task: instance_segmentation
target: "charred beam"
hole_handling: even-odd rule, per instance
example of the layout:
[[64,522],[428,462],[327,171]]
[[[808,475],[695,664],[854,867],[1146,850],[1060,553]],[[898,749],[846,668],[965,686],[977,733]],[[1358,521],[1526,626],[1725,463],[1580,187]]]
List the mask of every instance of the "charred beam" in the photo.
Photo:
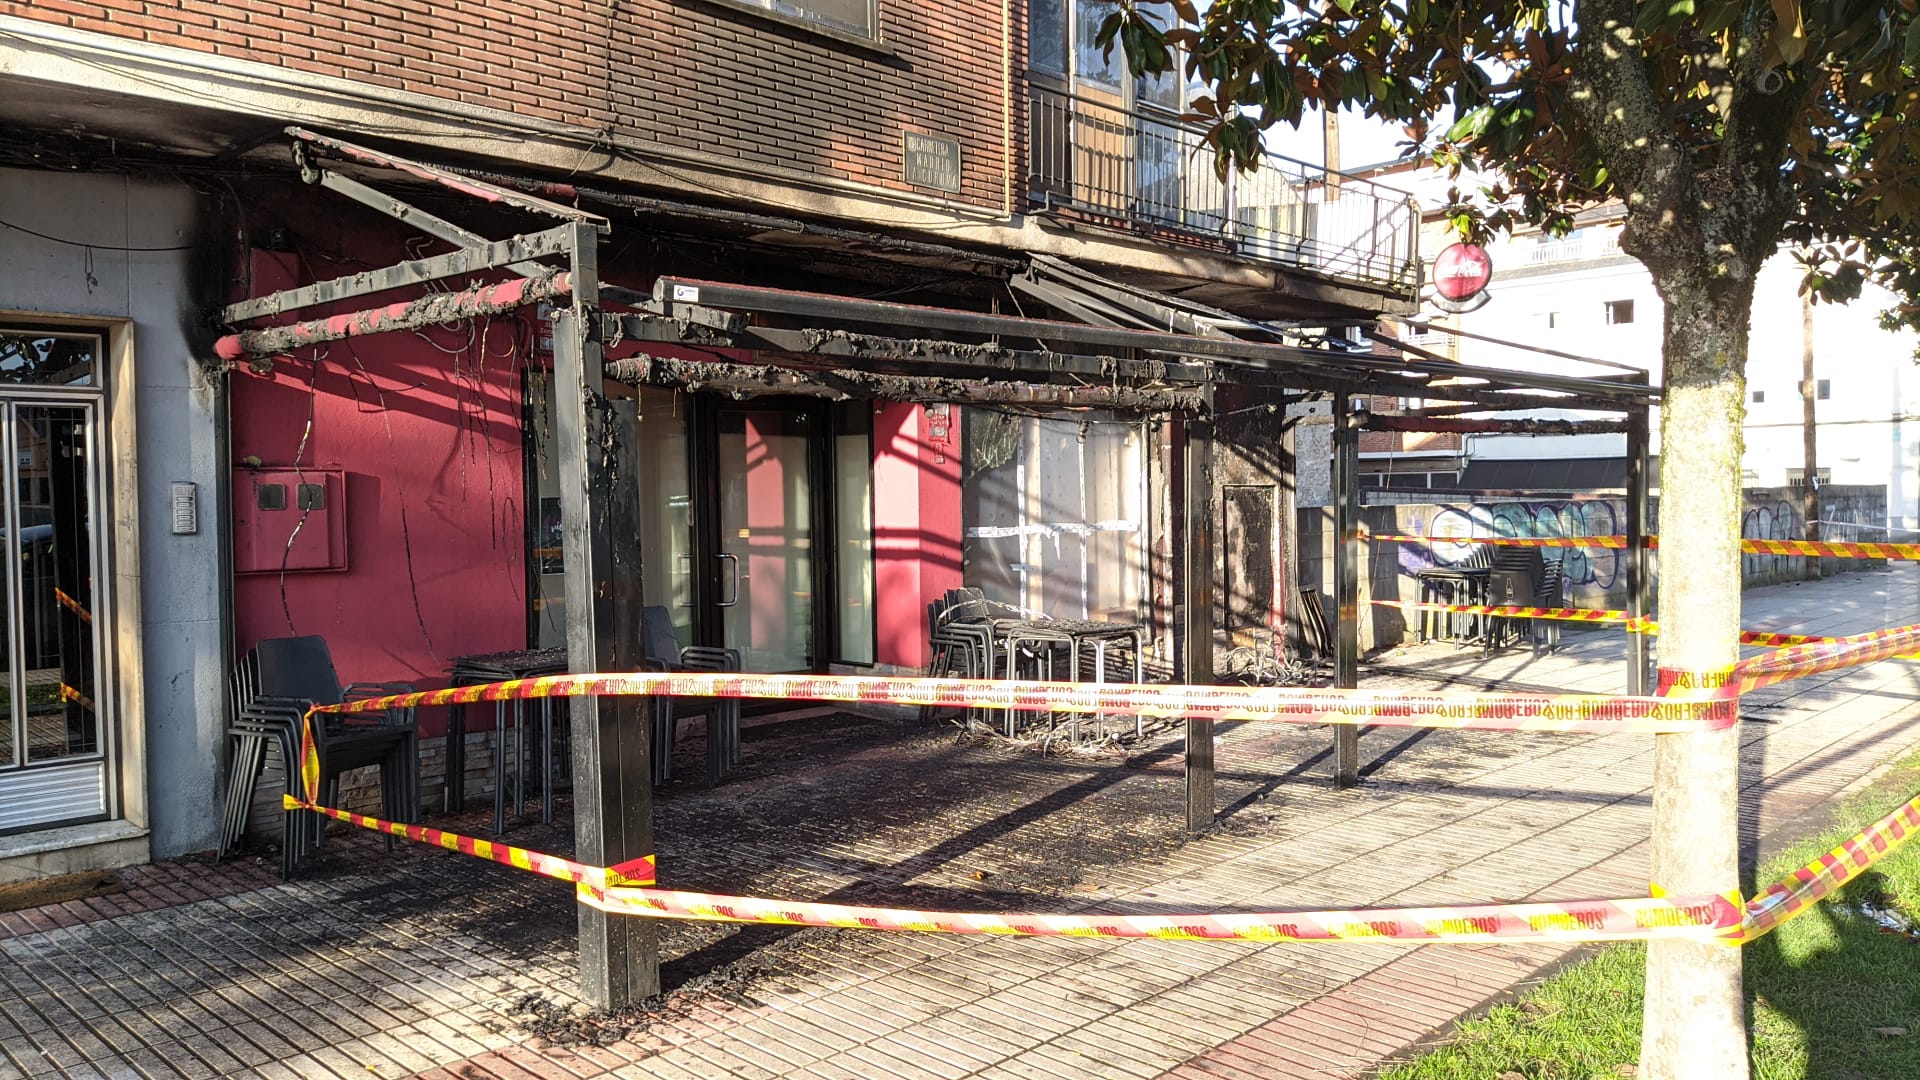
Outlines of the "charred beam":
[[286,133],[299,141],[361,163],[393,169],[486,202],[506,205],[555,217],[563,221],[588,224],[600,232],[609,231],[609,225],[603,216],[528,196],[488,182],[459,175],[444,169],[312,132],[296,125],[285,129]]
[[928,404],[945,403],[1028,406],[1042,408],[1090,408],[1125,412],[1197,414],[1205,409],[1203,396],[1198,390],[1148,389],[1119,386],[1066,386],[1007,381],[908,376],[853,370],[798,370],[776,366],[687,361],[644,355],[606,363],[606,377],[628,384],[746,396],[774,394],[813,394]]
[[1476,419],[1370,414],[1363,426],[1366,430],[1437,433],[1485,433],[1531,435],[1573,435],[1626,433],[1629,429],[1630,420],[1577,420],[1532,418],[1510,419]]
[[567,253],[571,230],[563,227],[495,242],[478,241],[478,245],[441,255],[406,262],[229,304],[221,313],[222,322],[232,324],[272,316],[318,304],[325,304],[520,263],[529,268],[522,276],[537,277],[556,271],[524,260]]
[[1288,373],[1304,364],[1341,373],[1347,378],[1361,380],[1386,372],[1404,372],[1445,379],[1468,378],[1484,380],[1489,393],[1509,386],[1575,394],[1599,400],[1613,400],[1616,412],[1627,402],[1643,402],[1658,396],[1658,390],[1628,382],[1510,371],[1458,364],[1419,349],[1406,349],[1426,359],[1374,358],[1224,337],[1208,337],[1068,323],[708,281],[664,277],[655,282],[655,300],[669,305],[691,303],[753,312],[868,325],[908,326],[958,333],[1075,344],[1090,347],[1139,350],[1183,357],[1205,357]]
[[810,355],[849,361],[893,361],[925,366],[1039,377],[1071,377],[1104,381],[1200,384],[1208,380],[1208,364],[1012,349],[997,344],[897,338],[818,329],[800,330],[753,326],[729,333],[684,319],[641,315],[619,316],[616,328],[621,336],[634,340]]
[[479,285],[457,292],[431,294],[412,301],[278,327],[226,335],[215,342],[214,351],[220,359],[232,362],[247,356],[268,356],[323,342],[420,327],[484,315],[505,313],[529,304],[568,294],[571,290],[571,274],[556,271],[542,277]]

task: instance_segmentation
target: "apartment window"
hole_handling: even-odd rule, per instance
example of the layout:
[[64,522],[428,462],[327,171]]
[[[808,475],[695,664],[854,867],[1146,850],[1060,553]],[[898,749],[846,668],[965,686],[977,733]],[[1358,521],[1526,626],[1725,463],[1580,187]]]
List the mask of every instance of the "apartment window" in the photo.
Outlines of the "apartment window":
[[1605,304],[1606,324],[1613,325],[1627,324],[1634,322],[1634,300],[1614,300]]
[[789,20],[820,29],[871,39],[879,38],[878,0],[717,0],[728,6],[762,10]]
[[1828,400],[1830,397],[1830,380],[1824,379],[1816,380],[1816,400]]
[[1751,391],[1751,399],[1752,403],[1757,404],[1764,403],[1765,399],[1765,390],[1756,390]]
[[1558,312],[1552,311],[1539,313],[1538,317],[1543,329],[1551,330],[1557,328]]
[[[1805,472],[1804,468],[1787,468],[1785,472],[1788,486],[1794,488],[1806,487]],[[1826,467],[1820,467],[1815,470],[1815,486],[1827,486],[1830,482],[1831,469]]]

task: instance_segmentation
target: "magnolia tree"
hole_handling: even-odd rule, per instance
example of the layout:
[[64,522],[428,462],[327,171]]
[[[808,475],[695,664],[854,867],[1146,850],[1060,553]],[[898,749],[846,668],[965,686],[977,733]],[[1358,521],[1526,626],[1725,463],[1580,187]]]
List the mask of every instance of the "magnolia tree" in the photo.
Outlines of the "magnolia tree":
[[[1441,164],[1502,179],[1455,209],[1454,224],[1472,238],[1526,223],[1562,232],[1578,208],[1615,201],[1627,211],[1620,247],[1647,267],[1665,306],[1659,651],[1663,669],[1720,672],[1738,659],[1740,470],[1745,364],[1752,293],[1761,264],[1785,244],[1800,253],[1816,300],[1851,300],[1873,278],[1905,297],[1920,296],[1920,83],[1920,29],[1915,0],[1398,0],[1215,0],[1211,3],[1118,1],[1097,38],[1144,75],[1181,67],[1211,93],[1192,103],[1193,118],[1208,125],[1219,170],[1257,168],[1265,129],[1320,109],[1344,107],[1399,124]],[[1740,951],[1715,944],[1657,940],[1649,948],[1641,1076],[1666,1080],[1747,1076]],[[1738,731],[1657,736],[1652,879],[1673,893],[1722,893],[1738,888]],[[1886,313],[1887,324],[1920,325],[1919,300]]]

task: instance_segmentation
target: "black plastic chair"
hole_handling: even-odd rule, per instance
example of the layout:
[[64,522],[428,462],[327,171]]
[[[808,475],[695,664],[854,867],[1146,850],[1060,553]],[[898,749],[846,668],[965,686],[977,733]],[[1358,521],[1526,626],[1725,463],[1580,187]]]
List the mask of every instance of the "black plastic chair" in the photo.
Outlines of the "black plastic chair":
[[[342,688],[323,637],[307,636],[261,640],[243,657],[233,681],[233,717],[227,732],[232,752],[220,855],[234,849],[242,837],[267,749],[278,750],[287,793],[301,797],[299,771],[302,719],[313,706],[415,691],[409,683],[357,683]],[[420,820],[418,733],[414,708],[352,714],[317,714],[311,727],[320,765],[320,802],[331,807],[338,804],[341,775],[366,766],[379,766],[383,818],[410,824]],[[284,814],[283,876],[292,876],[305,852],[319,847],[325,822],[316,815],[291,811]]]
[[[656,785],[672,780],[672,760],[679,720],[690,715],[707,717],[706,781],[715,786],[740,764],[741,702],[736,698],[654,696],[650,700],[652,765]],[[649,668],[662,672],[742,672],[742,656],[737,650],[704,646],[680,647],[673,633],[670,614],[665,607],[649,606],[643,610],[643,628]]]

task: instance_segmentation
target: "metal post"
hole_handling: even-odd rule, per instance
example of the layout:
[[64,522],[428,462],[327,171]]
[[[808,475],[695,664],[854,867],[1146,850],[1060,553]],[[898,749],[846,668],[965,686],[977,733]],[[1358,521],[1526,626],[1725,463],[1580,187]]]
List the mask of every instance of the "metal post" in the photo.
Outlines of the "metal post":
[[[1209,415],[1187,420],[1183,426],[1183,516],[1184,524],[1182,632],[1184,681],[1191,685],[1207,685],[1213,682],[1214,607],[1213,582],[1213,421]],[[1185,770],[1188,832],[1198,832],[1213,825],[1215,813],[1214,721],[1189,719],[1186,723]]]
[[[1650,472],[1649,460],[1651,408],[1644,406],[1631,410],[1628,415],[1625,524],[1627,543],[1625,572],[1628,589],[1628,614],[1634,628],[1649,614],[1650,581],[1647,553],[1646,529]],[[1639,695],[1651,694],[1651,635],[1643,629],[1630,629],[1628,636],[1628,694]]]
[[[562,505],[565,613],[570,668],[575,673],[636,670],[642,655],[637,466],[637,414],[633,398],[611,400],[605,395],[598,319],[597,228],[588,222],[572,226],[572,304],[554,312],[556,437]],[[576,858],[589,865],[611,866],[652,854],[650,731],[644,701],[627,696],[577,700],[571,709]],[[603,1009],[621,1006],[659,994],[659,964],[655,931],[650,920],[608,914],[583,904],[577,908],[583,995]]]
[[[1333,495],[1335,506],[1334,575],[1336,620],[1335,645],[1335,688],[1358,688],[1358,576],[1368,562],[1359,537],[1358,440],[1359,430],[1346,393],[1333,395]],[[1350,787],[1358,782],[1358,727],[1344,723],[1334,728],[1334,778],[1336,788]]]

